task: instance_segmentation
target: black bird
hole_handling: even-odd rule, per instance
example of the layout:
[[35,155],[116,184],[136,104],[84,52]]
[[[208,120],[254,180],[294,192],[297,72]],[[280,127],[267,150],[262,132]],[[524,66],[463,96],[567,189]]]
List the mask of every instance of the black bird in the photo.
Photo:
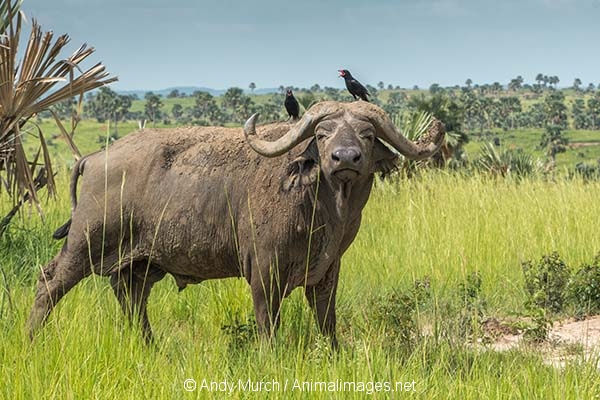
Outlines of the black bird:
[[299,113],[300,111],[298,102],[294,96],[291,89],[287,89],[285,102],[284,103],[286,110],[290,117],[294,120],[299,118]]
[[337,70],[340,72],[340,76],[344,78],[347,89],[356,101],[357,97],[358,97],[365,101],[369,101],[367,97],[370,93],[367,90],[359,81],[354,78],[348,70],[344,69],[342,70]]

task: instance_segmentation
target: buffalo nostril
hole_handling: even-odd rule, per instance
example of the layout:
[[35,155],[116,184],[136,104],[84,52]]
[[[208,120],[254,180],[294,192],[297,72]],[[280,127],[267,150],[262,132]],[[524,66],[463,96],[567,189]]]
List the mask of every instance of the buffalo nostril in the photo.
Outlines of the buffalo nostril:
[[355,164],[359,162],[361,158],[361,153],[357,149],[349,148],[338,149],[333,151],[331,155],[332,159],[336,162],[339,162],[349,164]]

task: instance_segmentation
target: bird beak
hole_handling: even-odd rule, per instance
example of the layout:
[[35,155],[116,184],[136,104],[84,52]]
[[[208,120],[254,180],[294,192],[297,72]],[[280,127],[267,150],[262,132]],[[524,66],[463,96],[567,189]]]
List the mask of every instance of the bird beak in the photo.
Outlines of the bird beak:
[[340,72],[339,76],[342,77],[344,76],[344,74],[343,70],[338,70],[339,74]]

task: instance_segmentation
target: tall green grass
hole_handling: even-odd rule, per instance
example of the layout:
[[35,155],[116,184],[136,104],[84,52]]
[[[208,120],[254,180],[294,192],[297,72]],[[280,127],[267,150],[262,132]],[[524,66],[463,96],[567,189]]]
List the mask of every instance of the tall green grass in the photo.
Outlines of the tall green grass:
[[[157,339],[155,346],[145,346],[139,331],[127,324],[105,278],[92,276],[70,291],[54,311],[48,324],[31,344],[23,327],[32,303],[39,268],[54,256],[61,244],[50,241],[52,231],[68,217],[68,191],[61,192],[59,203],[48,203],[44,222],[34,215],[16,221],[0,242],[0,264],[7,281],[0,274],[0,399],[66,398],[221,398],[225,393],[200,391],[201,380],[278,382],[281,390],[271,393],[276,398],[363,398],[366,392],[292,391],[294,381],[414,382],[415,392],[373,393],[381,398],[415,395],[424,398],[592,398],[600,393],[597,361],[576,360],[560,370],[545,365],[542,356],[533,349],[521,349],[499,354],[431,336],[421,338],[410,352],[383,344],[385,332],[374,321],[371,302],[384,292],[411,289],[414,280],[429,276],[432,298],[417,314],[421,327],[436,324],[436,305],[448,301],[471,272],[478,271],[482,279],[482,296],[487,302],[486,314],[500,317],[522,312],[525,295],[522,287],[521,262],[557,250],[570,266],[590,261],[600,249],[598,226],[600,184],[572,180],[516,182],[433,172],[411,180],[396,180],[377,184],[365,209],[360,233],[343,259],[338,298],[338,330],[341,350],[332,356],[326,340],[320,336],[300,290],[295,291],[283,304],[281,329],[272,344],[245,335],[247,325],[252,319],[252,306],[249,288],[242,279],[211,281],[191,286],[179,294],[171,277],[157,283],[150,298],[149,313]],[[233,391],[232,398],[262,397],[265,393]],[[193,393],[184,390],[183,381],[192,377],[199,385]],[[0,212],[9,206],[6,198],[0,198]],[[225,331],[224,325],[240,328]]]

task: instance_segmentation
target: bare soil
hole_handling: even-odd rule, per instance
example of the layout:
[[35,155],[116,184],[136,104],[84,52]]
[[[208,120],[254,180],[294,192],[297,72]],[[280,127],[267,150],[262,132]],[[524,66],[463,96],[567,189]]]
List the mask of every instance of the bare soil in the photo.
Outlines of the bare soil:
[[592,146],[596,146],[600,145],[600,142],[573,142],[569,144],[569,147],[573,149],[573,148],[588,147]]
[[483,346],[496,351],[505,351],[522,348],[540,352],[547,364],[563,368],[567,362],[582,360],[595,362],[600,369],[600,316],[595,316],[582,320],[570,319],[553,323],[547,341],[541,344],[530,344],[523,340],[523,334],[514,327],[514,321],[499,321],[495,319],[490,319],[483,324],[484,331],[488,337],[493,338],[490,343]]

